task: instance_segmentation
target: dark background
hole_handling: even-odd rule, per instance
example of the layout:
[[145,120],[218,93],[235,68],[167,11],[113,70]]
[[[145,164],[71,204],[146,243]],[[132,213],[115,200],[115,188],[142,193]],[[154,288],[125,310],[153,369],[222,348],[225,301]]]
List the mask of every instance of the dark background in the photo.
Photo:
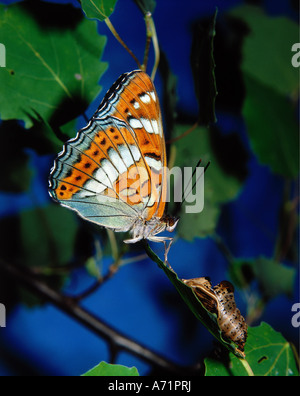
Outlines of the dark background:
[[[208,354],[214,346],[213,338],[203,326],[193,317],[163,273],[151,260],[145,260],[125,266],[109,281],[84,301],[84,306],[130,337],[182,365],[194,363]],[[30,373],[52,375],[80,375],[101,361],[109,359],[107,344],[50,304],[29,307],[19,303],[8,313],[6,329],[0,328],[0,375],[14,375]],[[284,185],[282,177],[273,174],[267,166],[260,165],[245,142],[249,157],[247,164],[248,175],[242,193],[232,202],[224,205],[217,230],[237,257],[272,256],[279,223],[278,213],[281,203]],[[218,6],[219,15],[236,6],[247,2],[239,0],[210,0],[181,2],[176,0],[158,0],[154,14],[158,39],[166,55],[173,73],[178,77],[177,91],[178,99],[177,107],[178,119],[194,121],[199,107],[194,92],[190,61],[190,55],[192,43],[192,28],[197,20],[211,16]],[[189,242],[180,239],[173,245],[169,255],[170,262],[182,278],[209,275],[215,284],[228,277],[227,261],[210,237]],[[38,169],[28,192],[21,194],[0,193],[0,216],[5,219],[21,210],[30,209],[34,203],[42,207],[50,202],[45,177],[53,162],[53,156],[39,156],[31,152],[31,163]],[[126,43],[142,59],[145,41],[140,32],[144,32],[144,22],[139,10],[132,0],[119,0],[111,20]],[[88,116],[92,115],[106,91],[120,74],[137,68],[135,63],[111,35],[104,23],[99,23],[99,32],[106,35],[108,39],[103,58],[110,65],[99,83],[104,87],[99,98],[91,104],[87,112]],[[298,330],[291,326],[291,305],[299,300],[299,285],[297,280],[293,297],[279,296],[268,303],[262,316],[256,325],[263,319],[288,340],[298,344]],[[297,21],[296,2],[284,0],[248,1],[248,3],[261,5],[268,14],[275,16],[285,15]],[[225,133],[237,129],[245,139],[245,127],[241,118],[226,110],[217,100],[217,111],[218,125]],[[91,285],[91,280],[84,268],[72,272],[65,286],[65,292],[76,293]],[[116,362],[129,366],[135,365],[141,374],[148,374],[149,367],[142,361],[122,352]],[[233,107],[240,107],[243,99],[243,89],[240,85],[240,90],[227,91]],[[237,290],[236,297],[241,311],[245,313],[245,295]],[[159,74],[156,83],[158,94],[162,94],[161,78]],[[113,260],[107,256],[104,260],[104,266],[108,266]],[[85,120],[79,119],[78,128],[84,126]],[[222,66],[219,60],[216,72],[218,84],[218,71]],[[142,253],[142,249],[137,248],[131,255]],[[161,248],[153,246],[155,250],[162,253]]]

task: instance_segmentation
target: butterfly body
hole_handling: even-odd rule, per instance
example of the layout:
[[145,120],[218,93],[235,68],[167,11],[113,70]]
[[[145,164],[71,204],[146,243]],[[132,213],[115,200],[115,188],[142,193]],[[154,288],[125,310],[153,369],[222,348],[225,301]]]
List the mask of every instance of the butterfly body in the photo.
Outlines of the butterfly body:
[[61,153],[57,156],[49,178],[49,193],[54,200],[76,212],[85,219],[118,232],[130,231],[133,237],[125,243],[134,243],[142,239],[147,239],[160,242],[172,241],[172,237],[158,237],[157,234],[165,230],[170,231],[176,227],[177,220],[164,215],[167,188],[166,183],[166,153],[159,100],[149,75],[139,70],[121,75],[109,90],[87,126],[81,129],[74,138],[66,142]]

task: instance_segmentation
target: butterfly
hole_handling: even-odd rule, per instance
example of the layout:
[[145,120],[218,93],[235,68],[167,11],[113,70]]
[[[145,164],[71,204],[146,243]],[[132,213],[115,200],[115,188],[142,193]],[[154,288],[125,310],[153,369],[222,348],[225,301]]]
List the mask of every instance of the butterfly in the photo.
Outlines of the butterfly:
[[98,108],[86,126],[77,132],[76,137],[67,141],[55,160],[49,176],[49,195],[60,204],[76,212],[79,216],[89,221],[117,232],[130,232],[132,237],[123,241],[127,243],[135,243],[143,239],[165,243],[165,263],[173,239],[172,237],[156,235],[166,230],[173,233],[179,219],[164,214],[167,193],[166,176],[166,151],[159,100],[151,78],[140,69],[121,75],[108,91]]
[[228,281],[223,281],[219,284],[213,287],[209,278],[207,277],[200,277],[186,280],[182,280],[185,284],[192,288],[203,305],[208,311],[217,315],[218,324],[224,338],[235,343],[237,347],[236,351],[240,356],[245,357],[244,351],[244,347],[247,337],[247,324],[236,305],[234,297],[234,286]]

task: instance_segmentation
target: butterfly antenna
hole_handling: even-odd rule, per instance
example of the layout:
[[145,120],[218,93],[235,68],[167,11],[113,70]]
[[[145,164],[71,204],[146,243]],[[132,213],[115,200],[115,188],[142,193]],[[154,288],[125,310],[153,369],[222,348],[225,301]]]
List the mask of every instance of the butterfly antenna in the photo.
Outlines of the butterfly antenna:
[[[179,209],[180,210],[183,203],[185,202],[186,198],[194,188],[200,178],[201,176],[202,178],[202,172],[200,175],[196,180],[193,185],[191,189],[187,195],[185,193],[187,189],[192,181],[193,178],[195,174],[197,169],[201,163],[202,161],[202,159],[200,159],[197,164],[192,174],[192,176],[189,182],[182,195],[182,199],[180,204]],[[204,170],[203,174],[205,173],[210,164],[210,160],[205,167]]]
[[185,199],[184,200],[185,193],[189,187],[191,183],[197,168],[198,168],[202,161],[202,159],[200,159],[197,164],[193,171],[191,178],[189,181],[188,185],[186,186],[184,191],[182,192],[181,203],[181,204],[183,203]]

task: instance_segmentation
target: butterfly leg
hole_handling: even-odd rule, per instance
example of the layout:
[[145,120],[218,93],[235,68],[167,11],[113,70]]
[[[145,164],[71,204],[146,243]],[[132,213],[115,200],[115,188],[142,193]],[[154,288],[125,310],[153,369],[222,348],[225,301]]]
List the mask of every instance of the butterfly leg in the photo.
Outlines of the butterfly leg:
[[171,246],[173,242],[173,238],[170,238],[169,241],[169,243],[167,247],[167,243],[168,242],[164,241],[165,251],[164,255],[165,259],[165,263],[172,269],[172,268],[167,259],[168,254]]
[[124,240],[123,242],[127,244],[132,244],[137,242],[143,239],[143,237],[141,236],[136,237],[131,239]]
[[[164,243],[165,252],[164,253],[164,264],[168,266],[170,269],[174,271],[169,263],[167,258],[171,245],[173,241],[173,238],[169,237],[161,237],[151,236],[151,238],[149,237],[148,239],[155,242],[160,242]],[[170,242],[169,243],[169,244],[166,243]]]

